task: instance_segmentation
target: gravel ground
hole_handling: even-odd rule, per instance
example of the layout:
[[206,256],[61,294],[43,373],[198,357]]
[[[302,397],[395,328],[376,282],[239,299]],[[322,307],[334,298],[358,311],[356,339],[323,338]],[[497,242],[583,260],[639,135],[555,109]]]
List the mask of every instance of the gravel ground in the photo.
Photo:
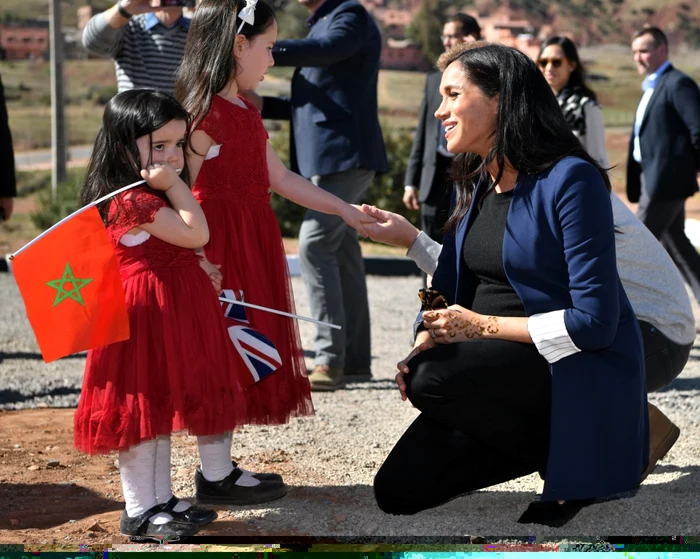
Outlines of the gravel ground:
[[[374,503],[371,486],[373,477],[394,443],[417,414],[410,404],[401,402],[393,381],[396,363],[408,353],[410,329],[415,313],[419,278],[368,277],[372,322],[373,365],[374,381],[353,385],[340,392],[314,394],[317,415],[275,428],[246,428],[234,436],[233,454],[246,466],[253,468],[259,455],[276,456],[291,485],[288,496],[265,507],[238,508],[222,514],[243,520],[264,535],[305,535],[349,537],[355,541],[399,538],[404,543],[415,541],[449,542],[464,535],[564,537],[573,534],[578,536],[700,534],[700,343],[693,349],[688,365],[680,377],[665,391],[650,395],[651,400],[681,428],[681,439],[633,497],[600,503],[582,510],[578,516],[561,529],[515,523],[519,516],[535,496],[539,485],[538,475],[530,475],[474,493],[433,510],[410,517],[395,517],[383,514]],[[3,304],[0,325],[0,409],[21,409],[41,406],[70,407],[77,403],[85,355],[71,357],[46,365],[40,357],[12,276],[0,273],[0,299]],[[173,471],[196,466],[197,458],[174,438]],[[309,308],[301,279],[293,278],[298,312],[308,315]],[[182,496],[194,494],[191,476],[174,476],[174,490]],[[303,321],[300,325],[304,347],[311,347],[313,326]]]

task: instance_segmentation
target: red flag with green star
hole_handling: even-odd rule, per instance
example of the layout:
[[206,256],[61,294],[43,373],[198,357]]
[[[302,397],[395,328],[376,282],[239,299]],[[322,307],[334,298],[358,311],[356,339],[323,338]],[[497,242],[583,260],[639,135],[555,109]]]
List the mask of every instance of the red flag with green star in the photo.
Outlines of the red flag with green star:
[[129,325],[124,292],[113,247],[98,211],[94,206],[63,222],[12,259],[12,271],[24,301],[28,317],[45,361],[49,362],[70,354],[128,339]]

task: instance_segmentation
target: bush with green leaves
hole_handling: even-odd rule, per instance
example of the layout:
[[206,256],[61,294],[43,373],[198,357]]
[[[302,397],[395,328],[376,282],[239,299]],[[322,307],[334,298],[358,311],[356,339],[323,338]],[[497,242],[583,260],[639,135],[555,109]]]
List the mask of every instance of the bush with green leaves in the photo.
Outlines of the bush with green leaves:
[[[419,226],[419,212],[407,210],[402,201],[404,189],[404,177],[408,158],[412,145],[413,133],[404,129],[393,129],[385,123],[382,127],[389,165],[389,172],[377,176],[363,198],[362,202],[403,215],[415,225]],[[273,194],[272,205],[284,237],[297,237],[305,212],[304,208],[278,195]],[[277,133],[271,134],[271,142],[276,152],[285,164],[289,167],[289,126],[285,123]]]
[[[45,230],[79,208],[78,195],[83,182],[85,169],[81,168],[68,169],[67,179],[57,185],[56,196],[52,198],[50,183],[50,174],[41,174],[46,184],[40,185],[37,197],[38,210],[32,213],[30,217],[35,226],[41,230]],[[38,181],[34,181],[36,186]]]

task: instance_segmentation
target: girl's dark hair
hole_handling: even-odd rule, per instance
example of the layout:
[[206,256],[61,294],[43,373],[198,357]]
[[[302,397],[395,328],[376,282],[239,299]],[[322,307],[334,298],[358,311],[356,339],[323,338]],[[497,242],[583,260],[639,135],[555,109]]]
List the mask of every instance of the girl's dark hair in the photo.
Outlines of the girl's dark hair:
[[593,101],[597,101],[597,97],[594,91],[585,84],[585,69],[579,57],[576,46],[571,39],[561,36],[552,36],[543,43],[538,55],[538,59],[542,56],[542,52],[549,46],[553,45],[557,45],[561,47],[565,56],[570,62],[574,63],[574,68],[565,87],[576,88]]
[[[214,95],[221,91],[238,72],[233,52],[238,28],[242,22],[237,16],[245,6],[245,0],[202,0],[195,11],[189,29],[183,59],[177,73],[175,94],[192,116],[193,127],[197,126],[209,112]],[[275,20],[274,10],[262,0],[258,0],[255,10],[254,25],[244,24],[240,34],[250,40],[261,34],[265,33]]]
[[535,63],[520,51],[502,45],[476,42],[459,45],[440,57],[438,65],[442,72],[453,63],[457,63],[470,83],[477,87],[488,98],[497,98],[497,113],[492,134],[493,144],[485,159],[475,154],[459,154],[453,159],[452,173],[456,183],[457,200],[455,209],[445,228],[454,228],[466,214],[471,203],[477,180],[490,182],[488,168],[495,160],[498,170],[493,185],[501,180],[507,162],[520,173],[535,176],[549,169],[566,156],[574,156],[587,161],[598,169],[609,192],[612,185],[605,170],[588,154],[570,128],[549,85]]
[[[94,148],[87,167],[85,181],[80,193],[80,202],[84,206],[122,187],[141,179],[140,170],[148,166],[150,161],[141,161],[136,139],[151,134],[173,120],[185,121],[187,128],[186,135],[189,135],[190,116],[173,96],[153,90],[135,89],[116,94],[109,102],[104,111],[102,125],[97,135]],[[180,176],[185,183],[190,183],[186,160]],[[105,202],[99,209],[102,216],[106,221],[109,204]]]

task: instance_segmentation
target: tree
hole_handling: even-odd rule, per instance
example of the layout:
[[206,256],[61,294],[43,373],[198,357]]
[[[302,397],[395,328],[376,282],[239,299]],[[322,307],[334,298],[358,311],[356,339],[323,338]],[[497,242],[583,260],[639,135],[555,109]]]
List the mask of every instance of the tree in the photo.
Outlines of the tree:
[[285,39],[304,38],[308,33],[308,28],[306,22],[309,16],[309,11],[296,0],[286,1],[288,0],[276,0],[272,2],[275,7],[279,33],[278,39]]
[[419,11],[415,14],[411,23],[407,29],[407,36],[419,45],[424,54],[433,64],[444,50],[440,38],[443,27],[443,22],[445,18],[445,12],[440,5],[444,3],[440,0],[424,0]]

